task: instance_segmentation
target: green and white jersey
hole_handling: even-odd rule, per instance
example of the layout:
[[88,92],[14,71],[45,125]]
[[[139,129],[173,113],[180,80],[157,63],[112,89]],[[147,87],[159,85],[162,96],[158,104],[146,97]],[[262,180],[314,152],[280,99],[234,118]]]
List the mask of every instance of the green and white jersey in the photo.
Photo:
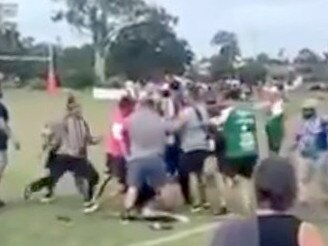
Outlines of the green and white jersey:
[[226,155],[227,158],[237,158],[249,156],[254,156],[258,155],[258,144],[256,138],[256,121],[254,112],[251,110],[239,108],[235,108],[230,114],[225,124],[224,123],[223,134],[225,139]]

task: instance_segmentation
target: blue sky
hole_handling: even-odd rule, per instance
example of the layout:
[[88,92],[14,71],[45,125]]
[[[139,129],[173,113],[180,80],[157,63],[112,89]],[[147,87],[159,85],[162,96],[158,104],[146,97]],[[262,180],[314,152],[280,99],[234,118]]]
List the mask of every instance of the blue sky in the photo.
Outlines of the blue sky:
[[[319,52],[328,50],[328,18],[326,12],[328,8],[328,0],[147,0],[165,7],[169,12],[179,17],[179,23],[177,27],[178,34],[189,41],[194,50],[199,56],[211,54],[213,50],[209,43],[216,30],[229,30],[238,34],[242,51],[245,56],[252,55],[264,51],[275,56],[282,47],[286,48],[286,55],[291,56],[304,47],[309,47]],[[49,17],[56,6],[49,0],[15,0],[20,6],[18,20],[20,29],[24,35],[31,35],[42,41],[53,41],[59,35],[64,45],[78,45],[89,40],[86,36],[81,35],[75,30],[64,23],[56,24],[52,23]]]

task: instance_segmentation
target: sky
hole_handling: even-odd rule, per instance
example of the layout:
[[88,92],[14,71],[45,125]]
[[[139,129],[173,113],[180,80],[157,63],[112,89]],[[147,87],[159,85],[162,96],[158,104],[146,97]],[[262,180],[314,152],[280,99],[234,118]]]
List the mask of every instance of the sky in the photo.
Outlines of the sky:
[[[300,48],[308,47],[320,53],[328,49],[328,19],[326,13],[328,6],[328,0],[147,0],[153,3],[164,7],[172,14],[179,18],[179,22],[176,28],[178,35],[189,42],[196,54],[200,57],[212,54],[215,50],[210,44],[210,40],[218,30],[225,30],[235,32],[238,36],[243,55],[248,56],[254,55],[264,51],[275,57],[281,48],[285,48],[287,57],[295,55]],[[17,18],[19,29],[25,35],[30,35],[41,41],[55,41],[59,37],[63,45],[80,45],[89,40],[86,35],[82,35],[65,23],[53,23],[50,18],[56,6],[51,0],[0,0],[0,2],[16,1],[19,5],[19,13]]]

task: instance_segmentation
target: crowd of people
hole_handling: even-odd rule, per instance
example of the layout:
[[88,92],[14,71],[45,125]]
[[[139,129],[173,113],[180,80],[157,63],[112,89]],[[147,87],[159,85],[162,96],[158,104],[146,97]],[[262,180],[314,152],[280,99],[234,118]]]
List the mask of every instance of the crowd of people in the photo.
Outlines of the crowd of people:
[[[215,235],[212,245],[244,245],[245,240],[261,246],[276,245],[282,246],[286,245],[319,246],[323,245],[321,237],[315,227],[296,218],[288,213],[297,198],[306,203],[306,195],[309,183],[315,170],[320,171],[323,190],[327,191],[328,170],[327,163],[328,144],[326,119],[319,115],[316,101],[311,99],[306,101],[302,107],[302,120],[295,137],[294,148],[299,156],[297,173],[289,161],[279,156],[284,134],[284,122],[283,99],[277,88],[266,95],[267,122],[265,129],[269,151],[273,157],[269,157],[257,165],[260,158],[256,113],[251,109],[229,103],[212,87],[196,84],[188,87],[173,79],[162,83],[150,83],[141,88],[136,88],[129,84],[125,94],[119,101],[114,112],[110,114],[111,124],[105,137],[107,177],[103,185],[99,184],[100,176],[88,157],[88,146],[99,144],[104,138],[92,135],[89,125],[82,112],[81,105],[72,94],[67,99],[65,116],[55,122],[48,122],[42,131],[44,143],[42,147],[47,156],[45,163],[47,174],[26,186],[24,193],[25,199],[29,199],[33,194],[42,190],[47,190],[41,202],[49,202],[54,199],[55,187],[59,179],[67,172],[73,173],[76,185],[84,200],[83,209],[85,213],[92,213],[99,209],[97,200],[104,190],[109,180],[116,180],[119,192],[125,196],[120,218],[125,222],[135,218],[135,213],[169,216],[173,214],[158,211],[154,207],[174,211],[179,194],[167,188],[174,183],[178,186],[184,203],[194,212],[209,210],[216,215],[223,215],[229,212],[224,196],[219,192],[224,184],[234,185],[240,176],[249,179],[254,178],[256,199],[259,208],[251,220],[239,220],[228,224]],[[7,164],[7,141],[12,138],[15,147],[19,149],[19,144],[9,126],[9,113],[2,102],[0,108],[0,179]],[[217,195],[220,199],[219,208],[214,208],[207,197],[206,189],[208,174],[217,180]],[[250,191],[242,191],[242,200],[253,210]],[[210,157],[214,160],[216,167],[209,173],[205,173],[205,164]],[[296,193],[300,188],[300,196]],[[270,240],[276,242],[270,245]],[[6,205],[1,201],[0,206]]]

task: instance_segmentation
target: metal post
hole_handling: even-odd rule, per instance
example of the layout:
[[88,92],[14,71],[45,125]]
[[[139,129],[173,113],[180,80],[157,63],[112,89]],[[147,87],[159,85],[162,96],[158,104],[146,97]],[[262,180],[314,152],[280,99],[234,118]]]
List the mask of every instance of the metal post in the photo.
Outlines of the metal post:
[[53,45],[51,44],[49,44],[48,49],[48,69],[49,73],[54,74],[55,70],[54,72],[54,54]]
[[255,108],[256,125],[257,131],[257,137],[259,152],[259,160],[262,160],[268,157],[269,157],[269,153],[268,138],[266,131],[266,125],[267,117],[263,106],[261,105],[260,105],[256,107]]

